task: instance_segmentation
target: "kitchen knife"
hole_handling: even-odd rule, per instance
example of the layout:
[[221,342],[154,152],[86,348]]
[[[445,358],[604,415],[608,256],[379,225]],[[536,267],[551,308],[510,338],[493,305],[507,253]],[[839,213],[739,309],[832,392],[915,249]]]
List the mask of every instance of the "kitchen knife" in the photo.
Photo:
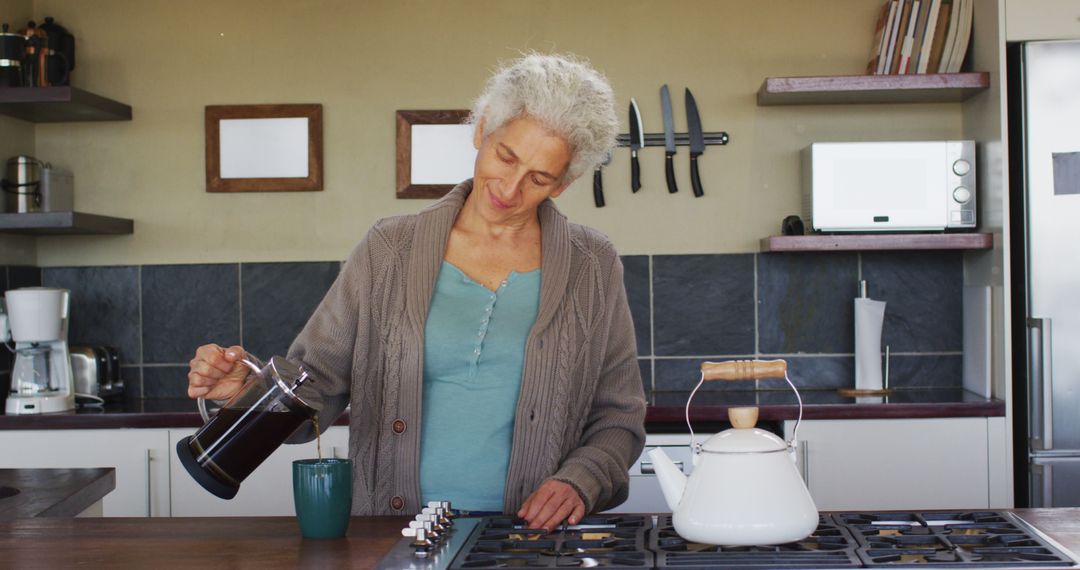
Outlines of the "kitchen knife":
[[694,197],[703,197],[703,190],[700,179],[698,165],[698,157],[705,151],[705,146],[702,126],[695,99],[689,89],[685,89],[685,103],[687,115],[688,133],[690,152],[691,179]]
[[611,154],[609,153],[602,162],[597,164],[594,171],[593,188],[594,200],[596,207],[600,208],[605,206],[605,200],[603,195],[602,174],[602,168],[611,162]]
[[665,148],[665,172],[668,189],[670,193],[676,193],[678,190],[675,179],[673,164],[673,157],[676,153],[673,118],[670,96],[667,84],[664,84],[660,91],[663,116]]
[[631,98],[629,113],[630,145],[631,151],[631,184],[632,192],[636,192],[641,188],[640,177],[640,169],[637,152],[644,146],[644,137],[642,127],[642,123],[639,109],[635,99]]

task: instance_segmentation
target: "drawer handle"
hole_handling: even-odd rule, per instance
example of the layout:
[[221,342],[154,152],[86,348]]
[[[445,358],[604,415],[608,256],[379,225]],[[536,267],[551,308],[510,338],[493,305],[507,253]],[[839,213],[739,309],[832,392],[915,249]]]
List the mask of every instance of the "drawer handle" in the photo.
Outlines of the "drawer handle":
[[[642,461],[640,464],[640,470],[642,474],[655,474],[655,470],[654,466],[652,462]],[[673,461],[674,465],[680,469],[680,471],[683,471],[684,461]]]

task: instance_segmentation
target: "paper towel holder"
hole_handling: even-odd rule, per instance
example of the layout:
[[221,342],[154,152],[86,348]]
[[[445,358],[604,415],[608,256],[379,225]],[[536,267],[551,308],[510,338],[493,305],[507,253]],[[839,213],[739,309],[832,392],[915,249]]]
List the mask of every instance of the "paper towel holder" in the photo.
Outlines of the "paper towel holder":
[[889,387],[889,372],[890,350],[889,345],[885,345],[885,359],[883,385],[883,389],[868,389],[838,388],[838,395],[846,397],[875,396],[885,396],[893,394],[894,390]]
[[[889,348],[886,344],[885,357],[885,370],[884,377],[879,380],[882,388],[859,388],[858,373],[859,364],[858,353],[858,338],[856,344],[856,387],[850,388],[838,388],[839,395],[846,397],[875,396],[889,395],[893,392],[889,387],[888,377],[889,361]],[[861,280],[858,282],[859,292],[859,296],[856,303],[860,300],[864,300],[869,301],[866,280]],[[856,332],[858,332],[859,326],[858,311],[856,311]],[[880,335],[880,329],[878,329],[878,335]],[[869,383],[873,386],[873,381]],[[878,375],[881,369],[878,369]]]

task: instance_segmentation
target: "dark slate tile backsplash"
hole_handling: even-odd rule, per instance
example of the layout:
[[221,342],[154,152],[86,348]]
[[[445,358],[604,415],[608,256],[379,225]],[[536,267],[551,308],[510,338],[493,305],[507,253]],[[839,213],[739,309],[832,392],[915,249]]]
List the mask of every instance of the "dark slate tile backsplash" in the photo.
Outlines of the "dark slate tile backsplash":
[[754,254],[732,254],[728,255],[662,255],[653,257],[653,312],[654,348],[656,356],[725,355],[755,353],[754,290]]
[[336,278],[341,266],[340,262],[316,262],[312,263],[248,263],[240,265],[242,310],[241,322],[244,349],[265,360],[274,354],[285,355],[291,342],[301,330]]
[[823,253],[759,255],[758,264],[758,308],[759,350],[763,353],[852,353],[854,349],[853,319],[854,315],[852,299],[857,291],[858,271],[857,254]]
[[962,305],[963,275],[962,254],[957,252],[927,253],[870,253],[862,255],[863,279],[868,281],[869,296],[887,302],[882,341],[894,352],[925,352],[958,351],[962,350]]
[[239,269],[238,264],[207,264],[203,265],[168,265],[143,267],[141,284],[143,303],[142,319],[143,361],[147,363],[187,363],[199,345],[213,342],[225,347],[240,343]]
[[119,348],[121,362],[136,364],[141,363],[139,268],[134,266],[77,267],[43,268],[41,281],[43,286],[69,289],[73,292],[70,299],[69,343],[73,345],[109,345]]
[[[626,256],[622,258],[627,296],[635,327],[643,385],[652,403],[685,405],[685,392],[696,385],[702,360],[739,358],[787,358],[792,381],[801,388],[830,390],[854,384],[852,304],[860,277],[868,281],[870,296],[887,302],[883,344],[890,347],[890,383],[892,387],[960,387],[961,383],[963,257],[958,253],[923,252],[742,254]],[[98,267],[0,267],[0,284],[7,288],[41,285],[72,289],[72,344],[109,344],[121,348],[128,396],[153,399],[186,398],[187,364],[197,346],[205,343],[240,344],[259,357],[285,353],[340,271],[340,262],[321,262],[165,265]],[[761,402],[788,389],[781,379],[754,383],[713,382],[705,384],[697,398],[704,403],[715,394],[755,388],[762,390],[747,403]],[[6,350],[0,350],[0,385],[6,382],[11,363]]]
[[650,299],[650,269],[648,256],[625,256],[621,258],[624,270],[624,281],[629,305],[634,324],[638,354],[651,354],[652,339],[649,316],[651,312]]

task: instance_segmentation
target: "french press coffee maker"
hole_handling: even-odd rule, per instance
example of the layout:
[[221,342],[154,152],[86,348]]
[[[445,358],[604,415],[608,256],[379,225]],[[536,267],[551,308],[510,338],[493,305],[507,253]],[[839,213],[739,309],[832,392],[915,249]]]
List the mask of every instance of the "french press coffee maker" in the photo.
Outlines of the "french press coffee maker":
[[310,378],[306,370],[279,356],[275,356],[265,365],[249,357],[240,361],[251,370],[239,391],[211,418],[207,412],[204,399],[200,398],[198,403],[205,425],[193,435],[182,439],[177,445],[177,453],[181,462],[193,478],[208,491],[222,499],[232,499],[238,492],[241,482],[250,474],[305,422],[313,419],[317,412],[295,393],[303,383]]

